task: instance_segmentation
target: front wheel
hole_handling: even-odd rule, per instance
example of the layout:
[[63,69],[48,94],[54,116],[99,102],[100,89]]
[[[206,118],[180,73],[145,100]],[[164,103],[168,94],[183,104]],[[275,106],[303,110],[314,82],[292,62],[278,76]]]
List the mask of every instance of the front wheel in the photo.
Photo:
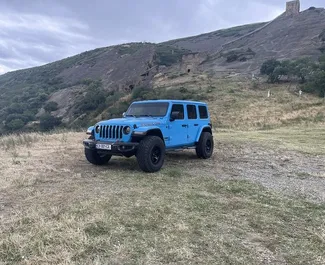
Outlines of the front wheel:
[[140,142],[137,153],[136,154],[137,160],[140,168],[145,172],[151,173],[159,171],[163,165],[165,156],[165,145],[163,141],[160,137],[156,136],[147,136]]
[[212,134],[208,132],[202,132],[200,139],[196,147],[196,153],[199,158],[207,159],[211,157],[213,153],[214,145]]
[[112,156],[107,154],[97,154],[99,153],[95,150],[85,148],[85,154],[87,161],[95,165],[103,165],[108,163]]

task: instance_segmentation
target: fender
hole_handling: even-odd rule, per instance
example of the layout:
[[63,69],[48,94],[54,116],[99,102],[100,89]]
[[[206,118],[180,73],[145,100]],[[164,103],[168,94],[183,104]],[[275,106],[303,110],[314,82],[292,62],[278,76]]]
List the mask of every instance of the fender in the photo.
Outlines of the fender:
[[206,131],[211,133],[212,135],[212,131],[211,126],[205,125],[206,126],[202,126],[198,132],[197,137],[196,135],[196,140],[194,141],[199,142],[199,140],[203,131]]
[[158,130],[161,132],[161,131],[160,127],[156,126],[147,126],[145,127],[139,127],[133,130],[132,135],[133,136],[143,136],[147,135],[149,131]]
[[86,134],[91,135],[94,130],[94,126],[90,126],[87,130]]

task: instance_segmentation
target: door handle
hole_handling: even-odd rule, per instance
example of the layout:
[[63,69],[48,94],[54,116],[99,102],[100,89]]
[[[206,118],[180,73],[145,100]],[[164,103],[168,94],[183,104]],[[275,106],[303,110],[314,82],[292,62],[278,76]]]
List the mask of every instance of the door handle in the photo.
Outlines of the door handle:
[[182,127],[187,127],[187,125],[185,124],[183,124]]
[[194,124],[194,126],[198,126],[198,124]]

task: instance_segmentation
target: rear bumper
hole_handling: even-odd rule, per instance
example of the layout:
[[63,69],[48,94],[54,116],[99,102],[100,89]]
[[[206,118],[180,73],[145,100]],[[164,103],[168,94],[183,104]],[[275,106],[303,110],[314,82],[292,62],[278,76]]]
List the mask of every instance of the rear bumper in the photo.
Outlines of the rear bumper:
[[[82,141],[85,148],[93,150],[96,150],[100,152],[111,154],[121,154],[130,153],[136,151],[137,147],[138,147],[139,143],[135,143],[113,142],[106,142],[96,141],[92,139],[86,139]],[[110,150],[103,149],[99,149],[95,146],[98,144],[103,144],[112,146]]]

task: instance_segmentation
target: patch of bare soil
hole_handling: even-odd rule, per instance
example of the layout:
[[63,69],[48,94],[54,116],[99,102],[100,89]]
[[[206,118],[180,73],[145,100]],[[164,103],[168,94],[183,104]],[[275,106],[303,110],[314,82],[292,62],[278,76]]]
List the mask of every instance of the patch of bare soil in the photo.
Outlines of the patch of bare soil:
[[272,149],[259,146],[252,143],[240,144],[218,143],[216,150],[217,153],[214,159],[214,168],[217,178],[223,178],[244,179],[259,183],[270,189],[294,196],[301,196],[316,202],[325,202],[325,165],[324,167],[325,156],[321,155],[311,155],[293,151],[286,151],[276,147]]

